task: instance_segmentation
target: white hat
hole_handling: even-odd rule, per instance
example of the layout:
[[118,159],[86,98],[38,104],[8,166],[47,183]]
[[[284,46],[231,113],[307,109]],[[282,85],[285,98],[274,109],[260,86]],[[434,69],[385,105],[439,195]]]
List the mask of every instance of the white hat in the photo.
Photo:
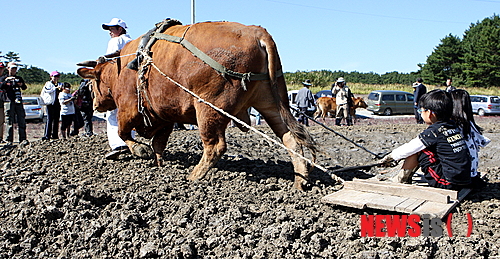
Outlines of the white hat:
[[16,68],[19,66],[14,62],[9,62],[7,66],[7,68]]
[[112,18],[110,22],[102,24],[102,28],[105,30],[109,30],[109,27],[115,26],[119,26],[125,29],[127,29],[126,23],[122,20],[118,18]]
[[343,77],[339,77],[337,80],[337,82],[341,83],[339,82],[345,82],[344,78]]
[[312,85],[310,79],[307,79],[303,82],[301,83],[305,86],[311,86]]

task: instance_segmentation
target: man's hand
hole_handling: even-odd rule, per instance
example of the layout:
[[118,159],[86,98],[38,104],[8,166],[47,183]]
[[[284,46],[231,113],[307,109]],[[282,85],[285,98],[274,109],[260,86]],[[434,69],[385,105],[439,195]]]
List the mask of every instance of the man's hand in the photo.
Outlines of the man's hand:
[[103,64],[101,63],[106,63],[107,62],[107,58],[104,56],[100,56],[97,61],[99,62],[97,63]]
[[379,161],[380,165],[384,167],[393,167],[397,166],[398,162],[392,158],[391,154],[388,155]]

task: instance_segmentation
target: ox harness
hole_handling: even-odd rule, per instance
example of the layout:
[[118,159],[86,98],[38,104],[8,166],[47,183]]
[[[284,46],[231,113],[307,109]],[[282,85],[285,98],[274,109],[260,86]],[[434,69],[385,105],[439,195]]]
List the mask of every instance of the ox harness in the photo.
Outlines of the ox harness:
[[[127,68],[138,71],[138,83],[137,87],[138,99],[138,110],[143,115],[146,126],[152,126],[150,119],[145,112],[145,108],[142,104],[142,99],[145,98],[149,105],[153,107],[146,90],[147,84],[146,73],[152,62],[152,53],[150,50],[157,40],[166,40],[166,41],[179,44],[189,51],[195,56],[218,72],[224,79],[227,76],[241,79],[241,83],[244,90],[247,91],[246,82],[252,81],[269,80],[270,78],[268,73],[261,73],[261,74],[249,72],[245,73],[236,72],[228,69],[202,51],[185,39],[185,35],[192,25],[188,26],[181,37],[166,34],[162,33],[167,29],[175,25],[183,25],[180,21],[168,18],[158,23],[153,28],[143,35],[139,44],[136,58],[127,64]],[[276,75],[277,77],[284,76],[281,68]],[[157,116],[164,120],[164,119],[151,108],[151,111]]]

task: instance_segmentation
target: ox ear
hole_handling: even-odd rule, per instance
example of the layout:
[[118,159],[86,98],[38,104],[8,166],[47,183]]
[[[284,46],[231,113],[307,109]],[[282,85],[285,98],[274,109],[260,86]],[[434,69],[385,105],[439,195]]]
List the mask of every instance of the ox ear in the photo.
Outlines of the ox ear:
[[94,69],[84,68],[80,68],[77,70],[77,74],[83,78],[86,79],[96,79],[95,71]]

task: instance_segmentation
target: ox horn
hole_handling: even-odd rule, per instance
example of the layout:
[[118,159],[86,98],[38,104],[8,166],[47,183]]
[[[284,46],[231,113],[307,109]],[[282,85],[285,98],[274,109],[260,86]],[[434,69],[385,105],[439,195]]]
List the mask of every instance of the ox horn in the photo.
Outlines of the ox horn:
[[97,65],[97,61],[85,61],[83,62],[77,63],[77,66],[91,67],[95,67]]

